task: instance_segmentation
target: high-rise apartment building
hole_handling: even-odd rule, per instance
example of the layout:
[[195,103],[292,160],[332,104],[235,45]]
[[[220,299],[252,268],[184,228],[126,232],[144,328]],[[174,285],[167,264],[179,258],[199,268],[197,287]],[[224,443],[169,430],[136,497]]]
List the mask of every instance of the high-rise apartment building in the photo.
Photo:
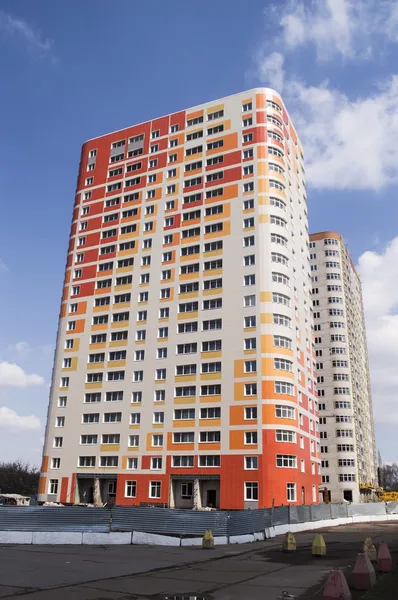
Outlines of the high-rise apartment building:
[[93,139],[83,145],[71,228],[44,451],[39,500],[103,503],[113,497],[120,505],[161,504],[173,507],[215,507],[236,509],[317,502],[320,475],[318,419],[312,334],[311,285],[305,175],[302,149],[281,97],[271,90],[260,87]]
[[318,397],[319,404],[322,472],[322,490],[327,489],[332,502],[351,501],[358,502],[360,498],[360,486],[377,485],[377,465],[365,326],[361,284],[341,235],[334,232],[323,232],[310,235],[310,253],[313,287],[312,292],[314,319]]

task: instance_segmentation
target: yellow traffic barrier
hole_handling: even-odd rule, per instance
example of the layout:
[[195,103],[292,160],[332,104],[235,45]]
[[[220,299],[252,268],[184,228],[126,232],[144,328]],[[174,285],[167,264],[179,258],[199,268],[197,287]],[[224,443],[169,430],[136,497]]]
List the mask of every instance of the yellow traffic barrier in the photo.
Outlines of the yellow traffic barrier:
[[319,534],[316,534],[313,541],[312,546],[312,555],[315,556],[325,556],[326,554],[326,545],[323,536]]
[[214,547],[214,538],[211,530],[207,529],[203,537],[202,542],[202,548],[207,549],[213,549]]
[[283,542],[282,548],[283,552],[291,552],[296,551],[296,542],[294,534],[288,531],[285,535]]
[[363,547],[363,553],[367,554],[371,562],[377,562],[377,552],[374,544],[373,543],[372,538],[368,537],[367,537],[364,542]]

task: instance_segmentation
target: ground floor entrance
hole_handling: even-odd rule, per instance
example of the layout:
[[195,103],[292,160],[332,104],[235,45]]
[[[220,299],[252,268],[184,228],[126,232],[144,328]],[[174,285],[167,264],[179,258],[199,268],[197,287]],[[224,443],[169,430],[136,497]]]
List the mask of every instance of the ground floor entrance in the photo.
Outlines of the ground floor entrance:
[[96,506],[102,506],[106,504],[114,503],[116,498],[117,480],[117,476],[107,475],[105,477],[100,475],[94,475],[90,477],[77,477],[74,504],[92,504]]
[[219,508],[220,504],[220,481],[219,477],[209,479],[208,477],[195,477],[193,478],[172,476],[170,484],[170,497],[169,504],[170,508],[183,508],[187,509],[192,508],[196,509],[211,508]]

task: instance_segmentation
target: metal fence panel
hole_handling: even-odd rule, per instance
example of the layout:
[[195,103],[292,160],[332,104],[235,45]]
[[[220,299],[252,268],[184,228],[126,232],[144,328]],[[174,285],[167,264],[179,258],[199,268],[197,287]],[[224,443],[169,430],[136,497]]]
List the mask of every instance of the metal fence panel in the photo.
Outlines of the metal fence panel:
[[289,506],[289,523],[292,524],[302,523],[311,521],[311,515],[309,506]]
[[322,504],[320,505],[314,505],[310,507],[311,520],[314,521],[324,520],[331,519],[331,505],[329,504]]
[[166,509],[146,507],[115,507],[112,511],[112,531],[139,531],[149,533],[155,533],[186,536],[193,535],[203,535],[206,529],[211,529],[214,535],[228,535],[228,521],[229,513],[226,511],[198,511],[175,509]]
[[264,524],[265,528],[268,528],[272,526],[273,525],[272,520],[272,509],[264,509]]
[[229,513],[228,528],[228,535],[243,535],[265,530],[264,510],[260,509],[256,510],[236,511],[232,511]]
[[386,512],[388,514],[397,514],[398,512],[398,502],[389,502],[385,504]]
[[282,506],[280,507],[275,507],[271,509],[272,526],[283,525],[288,524],[289,522],[289,507],[287,506]]
[[364,503],[362,504],[350,504],[348,508],[348,512],[349,516],[361,516],[382,515],[386,515],[386,509],[384,503]]
[[17,507],[0,507],[0,531],[32,531],[45,532],[50,531],[62,532],[66,531],[71,532],[108,532],[110,529],[110,514],[109,510],[101,508],[71,507],[47,507],[35,506]]
[[332,504],[330,505],[331,509],[331,517],[332,519],[339,518],[347,518],[348,516],[348,505],[342,504]]

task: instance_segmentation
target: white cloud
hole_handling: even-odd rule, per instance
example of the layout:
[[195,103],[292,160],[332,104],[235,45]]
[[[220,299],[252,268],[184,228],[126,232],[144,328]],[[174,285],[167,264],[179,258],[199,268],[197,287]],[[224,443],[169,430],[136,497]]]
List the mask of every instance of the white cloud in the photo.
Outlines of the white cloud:
[[7,432],[11,431],[34,430],[40,429],[40,419],[37,417],[32,415],[30,416],[20,416],[14,411],[4,406],[0,408],[0,429],[6,430]]
[[398,183],[398,149],[396,141],[398,134],[398,76],[394,76],[372,95],[351,100],[343,93],[335,89],[330,89],[326,83],[320,86],[308,86],[292,79],[287,86],[287,102],[292,104],[292,117],[304,147],[306,158],[306,172],[309,183],[318,188],[361,189],[380,190],[383,186]]
[[377,53],[386,42],[397,42],[398,9],[395,0],[308,0],[302,1],[292,0],[281,10],[279,3],[274,11],[279,17],[279,24],[282,30],[279,42],[284,44],[286,50],[294,50],[299,47],[310,45],[314,48],[318,60],[324,61],[333,59],[339,55],[345,60],[369,59]]
[[23,19],[19,19],[3,11],[0,11],[0,37],[18,42],[22,42],[33,57],[48,57],[54,64],[57,60],[54,51],[54,43],[51,39],[43,37],[42,35]]
[[8,271],[8,267],[7,266],[3,260],[3,259],[0,258],[0,273]]
[[274,89],[280,93],[283,91],[285,74],[284,71],[284,56],[277,52],[272,53],[268,55],[266,52],[260,50],[257,57],[258,73],[259,76],[264,83],[271,85]]
[[3,361],[4,362],[0,362],[0,385],[18,387],[25,387],[44,384],[44,379],[42,376],[35,374],[26,374],[23,369],[16,364]]
[[396,398],[396,392],[398,385],[398,373],[397,369],[398,359],[398,237],[395,237],[387,247],[380,252],[368,251],[360,256],[357,269],[362,280],[365,309],[373,400],[375,419],[378,423],[393,424],[398,425],[398,404]]
[[[398,137],[398,75],[394,75],[366,95],[351,98],[325,81],[318,85],[308,85],[292,74],[283,52],[288,53],[290,49],[307,40],[308,36],[317,37],[332,46],[349,53],[353,40],[351,33],[353,25],[348,23],[354,13],[359,21],[369,11],[372,0],[366,1],[360,9],[360,3],[340,0],[314,2],[312,8],[307,4],[295,3],[292,12],[286,11],[282,19],[284,38],[277,37],[261,46],[255,57],[256,73],[262,84],[283,92],[283,96],[304,148],[307,182],[317,188],[344,189],[364,189],[379,190],[385,186],[398,183],[398,147],[395,141]],[[268,52],[270,48],[281,48],[282,43],[283,51]],[[388,1],[383,7],[392,8]],[[329,38],[323,32],[329,29]],[[398,25],[398,7],[396,20]],[[333,21],[334,25],[329,23],[328,19]]]

